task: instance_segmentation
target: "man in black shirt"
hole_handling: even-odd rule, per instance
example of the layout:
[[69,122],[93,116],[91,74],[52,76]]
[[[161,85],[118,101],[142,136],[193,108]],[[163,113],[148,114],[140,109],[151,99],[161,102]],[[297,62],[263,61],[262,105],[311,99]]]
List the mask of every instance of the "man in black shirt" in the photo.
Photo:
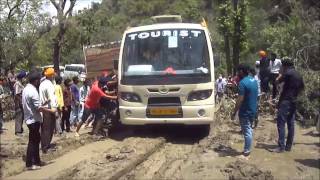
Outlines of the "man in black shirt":
[[270,69],[270,61],[267,57],[267,55],[265,51],[259,51],[259,55],[261,59],[259,61],[259,77],[261,81],[261,90],[263,93],[267,93],[269,92],[269,88],[270,74],[271,76]]
[[[293,63],[291,59],[284,59],[282,63],[281,75],[276,79],[277,83],[285,82],[284,83],[283,89],[281,94],[278,106],[277,125],[279,138],[278,139],[278,148],[271,151],[280,153],[286,151],[290,151],[293,144],[294,132],[294,123],[295,119],[296,105],[297,97],[304,88],[304,84],[303,80],[301,76],[295,69]],[[287,122],[288,132],[287,139],[285,142],[285,125]]]

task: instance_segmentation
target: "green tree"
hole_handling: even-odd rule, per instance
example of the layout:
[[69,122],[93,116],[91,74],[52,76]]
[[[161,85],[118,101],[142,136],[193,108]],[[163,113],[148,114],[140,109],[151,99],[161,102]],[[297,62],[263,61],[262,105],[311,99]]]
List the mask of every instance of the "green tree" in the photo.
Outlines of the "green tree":
[[[219,32],[223,35],[224,39],[224,52],[226,56],[227,67],[227,71],[230,75],[233,72],[234,75],[236,72],[236,68],[239,64],[240,60],[240,57],[247,48],[247,38],[246,34],[247,28],[247,10],[248,2],[245,0],[232,0],[232,6],[230,1],[220,1],[219,11],[220,13],[217,19],[218,24],[219,24],[218,28]],[[230,48],[230,36],[231,38],[231,42],[232,46]],[[231,48],[232,50],[232,62],[231,59]]]
[[218,27],[219,32],[223,35],[224,39],[224,52],[226,57],[227,71],[228,74],[232,74],[232,64],[231,57],[230,52],[231,54],[230,45],[230,40],[232,25],[232,20],[230,14],[232,14],[231,4],[230,1],[225,1],[224,3],[220,4],[219,8],[219,12],[220,14],[217,21],[218,21],[219,26]]
[[69,0],[70,4],[68,8],[66,6],[67,0],[60,0],[58,1],[54,0],[50,0],[50,1],[53,5],[55,8],[57,12],[58,26],[58,31],[56,35],[53,40],[53,62],[55,71],[58,73],[60,72],[59,65],[59,64],[61,60],[61,49],[63,45],[64,36],[66,32],[68,25],[68,18],[72,16],[72,12],[76,2],[76,0]]
[[201,18],[200,11],[200,2],[196,0],[178,0],[174,1],[172,6],[170,6],[170,8],[168,12],[172,14],[177,14],[181,15],[184,21],[187,22],[200,22]]
[[233,54],[232,52],[233,67],[233,71],[234,75],[236,72],[236,68],[239,64],[240,60],[240,54],[246,47],[246,32],[247,24],[246,19],[247,9],[247,5],[248,5],[246,0],[233,0],[233,20],[234,28],[233,26],[232,44]]
[[0,64],[1,68],[10,66],[15,67],[19,63],[24,61],[28,61],[33,51],[38,40],[51,29],[51,23],[48,19],[48,15],[40,13],[40,8],[43,2],[39,0],[7,0],[5,1],[0,1],[0,9],[2,9],[0,13]]

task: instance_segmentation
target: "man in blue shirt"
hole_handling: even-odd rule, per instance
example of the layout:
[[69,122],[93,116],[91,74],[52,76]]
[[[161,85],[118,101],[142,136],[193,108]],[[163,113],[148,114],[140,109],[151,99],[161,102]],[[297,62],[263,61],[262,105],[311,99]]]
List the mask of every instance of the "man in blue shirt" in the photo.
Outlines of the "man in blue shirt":
[[244,147],[243,156],[247,157],[250,155],[252,140],[252,122],[254,121],[257,111],[258,84],[256,80],[250,74],[249,76],[250,67],[246,65],[240,65],[238,66],[237,71],[238,75],[241,79],[239,83],[239,94],[234,111],[232,115],[232,119],[234,119],[237,112],[238,112],[241,127],[243,135],[244,135],[245,142]]

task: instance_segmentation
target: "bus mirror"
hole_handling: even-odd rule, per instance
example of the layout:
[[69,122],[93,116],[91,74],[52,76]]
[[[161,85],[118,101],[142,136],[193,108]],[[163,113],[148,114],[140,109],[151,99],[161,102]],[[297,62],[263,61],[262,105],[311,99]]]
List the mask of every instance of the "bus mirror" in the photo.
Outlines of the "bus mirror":
[[118,61],[120,60],[116,59],[114,60],[113,61],[113,68],[116,70],[118,70]]

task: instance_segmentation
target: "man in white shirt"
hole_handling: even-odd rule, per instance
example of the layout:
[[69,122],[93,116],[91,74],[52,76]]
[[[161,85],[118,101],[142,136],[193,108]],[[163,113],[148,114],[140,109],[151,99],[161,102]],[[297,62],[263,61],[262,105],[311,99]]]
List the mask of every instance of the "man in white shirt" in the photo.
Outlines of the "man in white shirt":
[[223,74],[222,76],[222,80],[224,88],[224,92],[226,89],[227,83],[227,79]]
[[22,102],[24,113],[25,114],[24,119],[28,127],[29,131],[29,139],[26,156],[26,166],[28,170],[33,170],[40,169],[41,163],[39,153],[40,133],[39,131],[42,120],[41,112],[47,112],[51,110],[41,107],[41,104],[39,94],[36,87],[39,87],[41,75],[37,72],[31,72],[28,76],[29,83],[27,84],[22,93]]
[[80,87],[80,106],[79,119],[81,119],[83,114],[85,101],[90,91],[90,83],[89,79],[85,79],[83,83],[83,85],[84,86]]
[[44,73],[46,78],[46,79],[41,82],[39,89],[40,99],[42,106],[46,108],[51,110],[53,112],[43,112],[43,122],[41,128],[41,146],[43,153],[47,153],[48,149],[50,148],[50,144],[52,139],[55,127],[56,121],[55,117],[56,119],[55,113],[57,110],[57,102],[55,94],[55,88],[53,82],[55,74],[54,69],[52,68],[47,68]]
[[272,87],[273,87],[272,92],[272,99],[275,99],[278,93],[278,87],[276,83],[276,80],[279,75],[280,70],[282,66],[281,60],[279,59],[277,59],[277,55],[275,53],[271,53],[270,62],[271,79]]
[[222,75],[220,75],[218,79],[216,81],[216,93],[217,91],[216,98],[216,102],[219,102],[220,103],[223,97],[225,90],[225,84],[223,80]]

